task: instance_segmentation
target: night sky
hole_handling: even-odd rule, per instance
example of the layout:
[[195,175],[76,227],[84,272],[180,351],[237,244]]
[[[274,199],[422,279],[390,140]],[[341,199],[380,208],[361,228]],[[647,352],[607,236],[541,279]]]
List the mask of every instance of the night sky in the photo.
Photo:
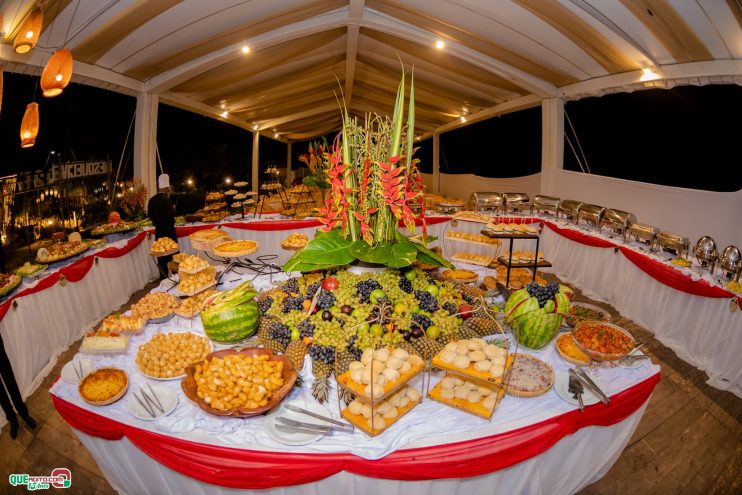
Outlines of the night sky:
[[[742,110],[742,88],[738,86],[710,85],[701,87],[681,87],[670,90],[648,90],[589,98],[567,103],[566,108],[593,173],[661,184],[722,191],[735,191],[742,188],[742,169],[739,165],[739,144],[742,128],[738,123]],[[26,170],[43,169],[48,160],[112,159],[115,169],[119,162],[129,126],[135,111],[135,98],[71,82],[60,97],[45,99],[36,87],[38,78],[6,73],[0,117],[0,176]],[[200,188],[208,190],[220,185],[227,176],[235,180],[250,180],[252,136],[250,132],[217,120],[161,104],[158,119],[158,145],[165,169],[175,186],[193,176]],[[541,142],[541,115],[538,107],[476,123],[441,135],[441,171],[445,173],[475,173],[489,177],[514,177],[536,173],[540,170]],[[40,131],[34,148],[20,149],[19,128],[26,105],[33,100],[35,90],[40,112]],[[286,144],[261,136],[260,170],[271,164],[286,166]],[[424,172],[432,172],[432,138],[416,144],[422,148],[417,154]],[[123,178],[130,178],[134,172],[130,142],[124,153]],[[292,168],[299,168],[298,156],[307,151],[308,141],[292,144]],[[565,143],[565,170],[581,170],[569,146]],[[569,124],[565,121],[567,136],[576,143]],[[51,150],[61,153],[60,157],[49,155]],[[681,169],[691,169],[693,173],[681,173]],[[330,142],[336,133],[326,136]]]

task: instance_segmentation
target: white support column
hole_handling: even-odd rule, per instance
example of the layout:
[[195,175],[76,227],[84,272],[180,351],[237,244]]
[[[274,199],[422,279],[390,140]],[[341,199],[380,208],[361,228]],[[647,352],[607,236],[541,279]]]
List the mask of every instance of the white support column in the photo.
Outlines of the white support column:
[[157,192],[156,146],[158,108],[158,96],[145,93],[137,95],[134,142],[134,178],[139,178],[147,188],[149,198]]
[[287,180],[290,186],[294,180],[292,168],[292,143],[287,141]]
[[252,158],[252,170],[251,177],[252,191],[257,192],[259,185],[259,143],[260,135],[258,130],[253,131]]
[[541,179],[540,192],[546,194],[554,193],[551,186],[551,172],[557,170],[563,169],[564,140],[564,100],[560,98],[549,98],[542,100],[542,148]]
[[439,166],[440,146],[440,134],[434,131],[433,138],[433,194],[440,194],[440,170]]

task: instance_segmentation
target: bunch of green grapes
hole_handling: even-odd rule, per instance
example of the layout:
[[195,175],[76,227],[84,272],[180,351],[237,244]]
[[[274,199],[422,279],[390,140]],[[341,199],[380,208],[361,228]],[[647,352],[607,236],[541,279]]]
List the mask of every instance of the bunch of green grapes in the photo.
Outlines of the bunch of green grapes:
[[321,319],[317,320],[312,320],[315,326],[315,330],[313,339],[313,343],[324,346],[332,346],[343,350],[347,345],[347,341],[340,323],[335,319],[327,321]]
[[407,330],[411,330],[412,324],[411,317],[409,313],[405,313],[401,315],[392,315],[392,322],[394,323],[397,332],[402,332]]
[[416,269],[417,274],[412,281],[413,290],[417,291],[420,290],[425,290],[431,282],[426,273],[422,270]]
[[282,323],[290,327],[298,326],[299,323],[306,318],[307,314],[303,311],[294,310],[287,313],[281,313],[278,317],[281,322]]
[[432,313],[430,317],[433,322],[441,331],[441,335],[454,336],[458,333],[458,330],[462,323],[462,319],[458,316],[450,315],[446,310],[440,309]]
[[321,273],[311,273],[302,276],[298,279],[298,283],[300,292],[306,296],[308,287],[317,282],[322,281],[323,277]]
[[346,305],[355,306],[358,302],[356,299],[355,293],[356,291],[355,284],[347,280],[343,281],[339,280],[339,286],[333,293],[336,299],[336,305],[340,306]]
[[364,325],[357,328],[355,335],[356,335],[355,346],[363,350],[370,347],[377,348],[388,346],[392,347],[396,347],[404,340],[401,332],[393,331],[378,336],[373,334],[370,329],[370,325]]
[[270,307],[266,313],[269,315],[280,319],[284,315],[282,311],[282,305],[283,301],[287,296],[283,291],[279,290],[274,290],[270,292],[270,297],[272,297],[273,301]]
[[353,306],[355,314],[347,315],[343,315],[343,318],[345,318],[345,328],[348,329],[355,327],[361,324],[365,323],[371,312],[372,304],[364,304],[358,303]]

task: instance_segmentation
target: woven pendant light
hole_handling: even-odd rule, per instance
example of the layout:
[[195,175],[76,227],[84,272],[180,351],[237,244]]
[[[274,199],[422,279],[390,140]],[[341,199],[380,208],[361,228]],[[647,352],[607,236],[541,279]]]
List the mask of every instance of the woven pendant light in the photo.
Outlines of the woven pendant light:
[[37,6],[25,20],[17,34],[14,41],[14,50],[20,54],[24,54],[32,50],[38,41],[42,27],[43,15],[41,8]]
[[47,63],[41,76],[40,83],[41,88],[45,97],[53,97],[59,95],[68,84],[72,75],[73,63],[73,59],[70,51],[67,48],[56,51]]
[[0,69],[0,110],[2,105],[3,87],[3,71],[1,66]]
[[39,128],[39,117],[38,104],[34,102],[28,104],[22,120],[20,133],[21,141],[21,147],[24,148],[32,147],[35,143]]

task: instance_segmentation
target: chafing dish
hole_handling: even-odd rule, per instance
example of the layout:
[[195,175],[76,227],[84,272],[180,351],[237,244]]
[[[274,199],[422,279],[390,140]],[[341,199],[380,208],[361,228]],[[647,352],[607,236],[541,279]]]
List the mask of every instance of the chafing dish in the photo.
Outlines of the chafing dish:
[[471,204],[474,211],[491,211],[497,213],[502,209],[504,199],[503,194],[496,192],[474,192],[471,196]]
[[656,237],[660,232],[659,228],[643,224],[635,223],[628,228],[628,238],[632,237],[638,241],[646,244],[652,247],[654,244]]
[[582,221],[599,229],[606,208],[598,205],[587,204],[583,204],[579,207],[576,222],[578,224]]
[[713,273],[718,256],[718,254],[715,242],[710,236],[703,236],[696,242],[694,249],[694,253],[698,261],[701,266],[709,269],[711,273]]
[[656,236],[655,243],[655,249],[673,253],[679,257],[685,258],[689,252],[689,238],[663,231]]
[[636,217],[634,214],[620,210],[614,209],[607,209],[604,214],[601,223],[601,227],[606,226],[613,232],[620,235],[625,238],[628,231],[628,228],[636,222]]
[[719,265],[722,269],[724,276],[728,279],[732,279],[735,281],[739,281],[740,276],[742,273],[742,254],[740,253],[740,249],[735,246],[731,245],[724,249],[719,259]]
[[557,217],[561,216],[564,218],[570,219],[576,222],[578,217],[579,209],[583,204],[582,202],[575,200],[567,199],[563,199],[559,204],[557,208]]
[[533,200],[530,210],[531,214],[535,212],[540,213],[545,213],[550,212],[556,216],[558,207],[559,206],[560,198],[550,196],[540,195],[536,195]]
[[503,196],[503,213],[514,212],[523,212],[529,205],[529,196],[525,193],[505,193]]

